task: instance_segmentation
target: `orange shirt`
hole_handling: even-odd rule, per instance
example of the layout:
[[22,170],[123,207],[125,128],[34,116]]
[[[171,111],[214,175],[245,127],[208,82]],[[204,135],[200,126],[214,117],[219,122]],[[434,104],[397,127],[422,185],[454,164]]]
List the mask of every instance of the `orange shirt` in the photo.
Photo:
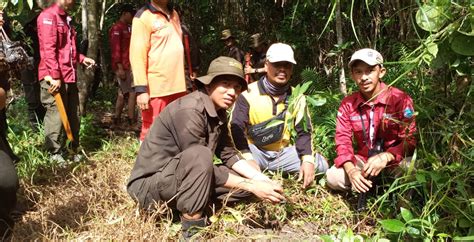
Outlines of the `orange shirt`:
[[184,70],[184,49],[182,41],[182,33],[179,16],[174,9],[170,16],[155,8],[149,3],[138,11],[133,20],[132,27],[132,32],[130,48],[130,58],[131,66],[134,77],[134,85],[137,93],[149,92],[151,98],[156,97],[162,97],[186,91],[185,75]]

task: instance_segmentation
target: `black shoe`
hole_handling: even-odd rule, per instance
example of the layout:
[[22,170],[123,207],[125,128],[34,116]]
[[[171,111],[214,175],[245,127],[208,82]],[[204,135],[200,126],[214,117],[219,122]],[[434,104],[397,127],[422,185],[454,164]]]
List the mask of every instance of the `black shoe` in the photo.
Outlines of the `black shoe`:
[[190,220],[185,218],[181,216],[182,232],[182,236],[185,241],[186,241],[190,240],[193,236],[207,226],[207,218],[205,217],[195,220]]

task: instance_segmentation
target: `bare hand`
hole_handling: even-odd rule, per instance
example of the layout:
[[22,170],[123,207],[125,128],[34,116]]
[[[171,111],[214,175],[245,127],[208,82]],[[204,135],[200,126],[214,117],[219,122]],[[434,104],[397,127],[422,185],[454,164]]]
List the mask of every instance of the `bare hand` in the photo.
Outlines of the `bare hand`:
[[352,185],[352,186],[355,191],[360,193],[367,192],[372,188],[372,181],[369,180],[364,177],[361,172],[360,169],[356,168],[354,168],[348,171],[348,176]]
[[96,64],[95,60],[92,59],[88,57],[85,57],[82,63],[87,66],[88,69],[92,67]]
[[389,153],[385,152],[384,152],[377,155],[370,157],[367,162],[364,166],[363,169],[363,173],[364,177],[370,176],[374,177],[378,175],[387,165],[390,161],[394,159],[393,155]]
[[246,74],[250,74],[254,73],[254,69],[250,66],[246,66],[244,70],[245,74],[248,75]]
[[118,68],[116,72],[117,77],[123,80],[127,79],[126,78],[126,74],[124,70],[122,69],[124,68]]
[[191,80],[193,80],[197,78],[197,73],[193,71],[190,75]]
[[303,180],[303,188],[307,188],[314,180],[315,166],[313,163],[307,162],[302,162],[300,169],[298,180],[298,182]]
[[59,91],[59,90],[61,86],[61,81],[59,80],[55,80],[51,78],[47,79],[45,78],[46,81],[50,84],[50,88],[47,90],[51,93],[54,93],[58,91]]
[[283,188],[278,184],[273,182],[259,181],[253,180],[249,190],[259,198],[263,200],[269,201],[274,203],[278,203],[286,200],[284,196],[282,195],[283,193]]
[[146,93],[141,93],[137,95],[137,104],[141,111],[142,110],[147,110],[149,107],[149,102],[150,98],[148,93],[144,92]]

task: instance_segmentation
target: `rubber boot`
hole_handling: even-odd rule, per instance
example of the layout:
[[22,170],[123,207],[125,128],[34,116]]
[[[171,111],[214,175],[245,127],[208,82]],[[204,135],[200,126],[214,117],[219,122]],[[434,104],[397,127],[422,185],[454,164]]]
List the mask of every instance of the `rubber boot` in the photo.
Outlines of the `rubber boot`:
[[193,235],[194,236],[197,233],[203,228],[207,226],[207,218],[205,217],[195,220],[190,220],[185,218],[181,216],[182,232],[182,237],[185,241],[189,241]]

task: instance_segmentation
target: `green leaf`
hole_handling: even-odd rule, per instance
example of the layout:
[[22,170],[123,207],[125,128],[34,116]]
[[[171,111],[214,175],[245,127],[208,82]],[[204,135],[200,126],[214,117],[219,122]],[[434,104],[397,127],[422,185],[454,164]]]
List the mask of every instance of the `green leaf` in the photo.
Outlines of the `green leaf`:
[[314,107],[322,106],[327,103],[327,99],[318,95],[314,95],[316,96],[307,96],[306,98],[309,103]]
[[468,236],[464,237],[455,237],[454,236],[453,241],[474,241],[474,236]]
[[381,220],[380,222],[384,230],[391,232],[398,233],[402,232],[405,230],[405,226],[403,222],[397,219],[387,219],[385,220]]
[[463,34],[459,32],[455,32],[452,37],[451,45],[451,49],[455,52],[461,55],[468,56],[474,56],[474,36],[470,36]]
[[30,9],[33,9],[34,5],[33,4],[33,0],[27,0],[28,5]]
[[416,14],[416,23],[424,30],[430,32],[436,32],[440,30],[444,25],[447,21],[446,14],[443,7],[430,5],[429,4],[425,4],[419,8]]
[[413,236],[420,236],[421,234],[420,230],[414,227],[409,226],[406,230],[407,230],[407,233]]
[[281,124],[285,122],[282,120],[273,120],[269,122],[265,127],[266,128],[270,128]]
[[310,82],[306,82],[302,85],[300,91],[299,89],[300,93],[300,94],[304,94],[312,84],[312,82],[308,81]]
[[402,217],[405,221],[406,222],[407,222],[413,219],[413,215],[410,210],[406,209],[402,207],[400,208]]
[[423,173],[417,173],[416,175],[416,179],[417,181],[422,183],[426,183],[427,179],[426,181],[426,175]]
[[306,100],[305,96],[301,96],[301,98],[299,98],[297,103],[296,104],[295,110],[296,112],[295,125],[299,124],[300,121],[304,118],[306,111]]

